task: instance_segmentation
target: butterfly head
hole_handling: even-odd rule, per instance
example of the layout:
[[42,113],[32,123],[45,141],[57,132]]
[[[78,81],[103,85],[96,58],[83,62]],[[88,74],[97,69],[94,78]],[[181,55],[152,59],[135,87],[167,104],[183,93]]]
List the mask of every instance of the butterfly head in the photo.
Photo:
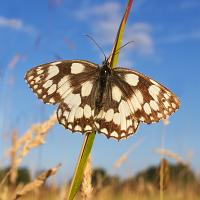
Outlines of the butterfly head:
[[109,63],[108,58],[105,57],[104,61],[102,62],[102,66],[106,66],[105,65],[109,66]]
[[110,64],[107,58],[105,58],[105,59],[102,63],[102,71],[104,71],[104,73],[108,74],[112,73],[111,72]]

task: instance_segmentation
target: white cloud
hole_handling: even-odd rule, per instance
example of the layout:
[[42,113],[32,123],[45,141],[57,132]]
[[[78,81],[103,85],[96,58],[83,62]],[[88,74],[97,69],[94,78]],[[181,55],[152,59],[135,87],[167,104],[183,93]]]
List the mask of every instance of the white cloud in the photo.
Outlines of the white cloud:
[[150,55],[154,53],[154,42],[152,37],[151,36],[152,27],[148,24],[143,22],[139,22],[132,25],[128,26],[127,30],[128,30],[125,34],[125,38],[123,38],[127,41],[134,41],[134,44],[132,45],[133,49],[142,55]]
[[29,33],[34,33],[36,32],[35,28],[32,27],[32,26],[24,24],[24,22],[20,19],[11,18],[7,18],[3,16],[0,16],[0,27],[5,27],[10,28],[16,30],[23,31]]
[[196,29],[198,30],[194,30],[186,32],[177,32],[162,38],[161,41],[161,42],[172,43],[183,42],[189,40],[200,40],[200,29]]
[[[98,5],[91,6],[77,11],[75,15],[79,20],[88,21],[92,31],[94,38],[102,45],[110,45],[111,47],[114,41],[121,18],[123,14],[121,8],[123,7],[117,2],[106,2],[106,3]],[[134,43],[130,44],[128,49],[133,52],[134,51],[141,55],[152,55],[154,52],[154,42],[151,36],[152,27],[148,24],[144,22],[137,22],[131,25],[130,23],[126,25],[125,35],[124,36],[124,42],[132,41],[133,39]]]
[[22,24],[23,24],[21,20],[17,19],[10,19],[0,16],[0,26],[3,27],[7,27],[15,29],[19,29],[22,28]]
[[[120,4],[115,2],[109,2],[99,5],[95,5],[91,6],[91,5],[87,7],[80,9],[76,12],[75,11],[75,15],[78,19],[82,20],[85,20],[91,17],[95,17],[96,18],[100,17],[101,18],[105,18],[116,17],[116,14],[120,14]],[[111,15],[114,14],[113,16]]]

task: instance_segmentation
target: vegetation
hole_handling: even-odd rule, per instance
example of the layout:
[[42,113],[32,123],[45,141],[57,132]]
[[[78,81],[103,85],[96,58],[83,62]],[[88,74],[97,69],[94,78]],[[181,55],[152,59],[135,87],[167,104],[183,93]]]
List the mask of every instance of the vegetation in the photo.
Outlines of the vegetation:
[[[134,176],[133,176],[121,181],[120,177],[108,175],[105,169],[99,168],[93,169],[91,177],[92,181],[92,186],[93,190],[91,199],[103,199],[107,200],[118,199],[127,199],[125,200],[134,199],[160,199],[159,192],[160,191],[159,184],[159,174],[160,166],[152,166],[143,171],[141,171]],[[199,199],[200,195],[200,181],[191,169],[186,165],[179,163],[175,164],[168,164],[168,175],[169,179],[164,189],[164,199]],[[67,193],[69,184],[63,186],[49,185],[45,184],[42,188],[33,190],[33,191],[23,197],[23,199],[36,199],[38,198],[42,200],[50,199],[51,200],[59,200],[65,198],[65,191]],[[30,171],[26,168],[19,168],[18,172],[17,185],[24,183],[30,182]],[[4,199],[7,200],[13,192],[13,188],[8,181],[1,190],[0,199]],[[10,168],[0,169],[0,180],[4,177]],[[83,199],[81,192],[77,195],[77,199]],[[2,196],[5,192],[7,190],[7,199]]]

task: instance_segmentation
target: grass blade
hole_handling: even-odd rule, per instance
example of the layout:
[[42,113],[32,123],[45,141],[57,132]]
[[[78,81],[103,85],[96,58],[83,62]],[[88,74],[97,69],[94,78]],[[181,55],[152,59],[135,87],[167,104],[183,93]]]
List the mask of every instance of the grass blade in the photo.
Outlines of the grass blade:
[[90,154],[91,150],[94,140],[96,133],[95,131],[87,133],[86,134],[79,157],[74,174],[70,188],[68,198],[68,200],[73,200],[80,186],[82,180],[85,167],[85,166],[87,162],[88,157]]
[[133,1],[134,0],[128,0],[128,1],[125,12],[120,24],[117,34],[115,42],[113,47],[112,52],[109,59],[111,68],[112,68],[116,67],[118,60],[118,58],[120,50],[122,40],[125,27],[128,16],[130,12]]

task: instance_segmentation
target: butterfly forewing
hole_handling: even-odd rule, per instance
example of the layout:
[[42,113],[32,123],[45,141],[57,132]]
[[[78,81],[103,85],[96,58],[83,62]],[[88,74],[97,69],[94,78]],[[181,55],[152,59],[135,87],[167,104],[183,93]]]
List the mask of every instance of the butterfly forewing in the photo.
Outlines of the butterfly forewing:
[[90,78],[92,74],[95,74],[94,71],[97,70],[96,65],[92,63],[86,61],[74,60],[65,60],[44,64],[33,68],[26,73],[25,78],[33,92],[45,103],[57,104],[67,96],[71,92],[80,86],[85,80]]
[[135,71],[123,68],[114,68],[114,79],[118,86],[123,92],[126,97],[126,102],[128,102],[133,114],[133,118],[146,123],[150,123],[159,121],[161,119],[165,119],[179,108],[180,103],[177,97],[169,90],[157,82],[147,77],[142,74]]

